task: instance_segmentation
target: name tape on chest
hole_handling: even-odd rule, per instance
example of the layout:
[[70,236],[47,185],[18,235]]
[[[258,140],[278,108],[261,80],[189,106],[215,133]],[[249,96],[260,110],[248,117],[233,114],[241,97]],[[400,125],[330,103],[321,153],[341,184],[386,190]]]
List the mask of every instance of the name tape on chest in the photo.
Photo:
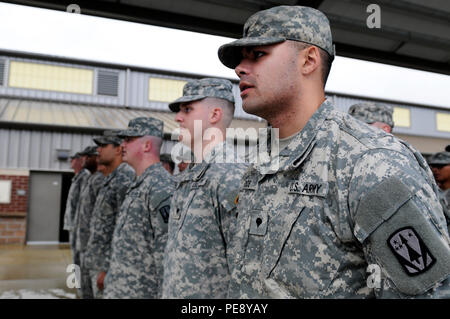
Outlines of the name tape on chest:
[[295,181],[291,181],[289,184],[289,193],[292,193],[313,196],[320,196],[325,197],[327,193],[328,189],[328,183],[307,182]]

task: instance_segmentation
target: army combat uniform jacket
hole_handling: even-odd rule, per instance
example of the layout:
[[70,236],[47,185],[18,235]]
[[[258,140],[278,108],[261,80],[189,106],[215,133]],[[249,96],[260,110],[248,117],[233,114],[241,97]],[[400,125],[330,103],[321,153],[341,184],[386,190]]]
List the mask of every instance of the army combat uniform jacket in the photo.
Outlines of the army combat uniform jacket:
[[240,187],[235,235],[228,249],[232,271],[229,293],[230,298],[329,298],[406,297],[419,295],[425,297],[450,297],[449,275],[450,271],[450,257],[449,238],[443,213],[436,196],[437,188],[430,170],[421,155],[391,135],[367,125],[336,109],[326,100],[314,114],[300,133],[269,163],[251,166],[243,178]]
[[237,195],[240,179],[246,168],[245,164],[225,163],[217,158],[223,159],[223,154],[234,150],[224,147],[225,143],[216,146],[205,161],[195,165],[181,174],[176,191],[172,198],[169,225],[168,241],[165,254],[164,267],[163,298],[226,298],[229,280],[229,271],[227,263],[227,247],[232,227],[231,223],[234,219],[235,209],[235,199]]
[[74,224],[77,207],[79,204],[79,200],[81,191],[87,183],[88,179],[92,173],[87,169],[82,169],[79,173],[72,178],[72,182],[69,191],[67,199],[65,212],[64,219],[64,230],[73,231],[74,229]]
[[447,224],[447,226],[450,234],[450,189],[445,190],[439,189],[439,199],[442,206],[446,218]]
[[163,271],[163,261],[164,251],[167,240],[167,231],[171,197],[175,189],[175,178],[167,172],[159,162],[147,168],[130,187],[121,208],[113,236],[111,262],[105,281],[105,298],[157,298],[161,296],[161,290]]
[[106,177],[97,197],[92,214],[88,244],[86,253],[84,257],[84,263],[87,268],[98,271],[107,271],[109,267],[109,263],[110,259],[112,238],[117,217],[120,207],[124,199],[126,193],[129,187],[135,178],[135,172],[127,163],[121,163],[111,174]]
[[101,172],[96,172],[89,177],[86,187],[83,190],[80,195],[79,204],[76,223],[77,227],[76,234],[76,249],[83,254],[86,250],[89,238],[90,230],[90,224],[95,203],[98,194],[103,184],[105,177]]
[[77,212],[79,205],[80,201],[80,194],[87,184],[87,182],[91,174],[89,170],[84,168],[72,179],[72,183],[69,192],[67,200],[65,213],[64,220],[64,229],[69,231],[69,239],[72,255],[73,263],[80,265],[80,257],[79,253],[76,249],[76,228]]
[[89,227],[93,209],[98,192],[104,180],[104,175],[99,172],[95,172],[94,174],[90,175],[85,186],[80,193],[79,204],[77,210],[75,222],[75,252],[79,255],[81,289],[78,291],[82,299],[89,299],[93,297],[89,273],[84,265],[84,257],[89,237]]

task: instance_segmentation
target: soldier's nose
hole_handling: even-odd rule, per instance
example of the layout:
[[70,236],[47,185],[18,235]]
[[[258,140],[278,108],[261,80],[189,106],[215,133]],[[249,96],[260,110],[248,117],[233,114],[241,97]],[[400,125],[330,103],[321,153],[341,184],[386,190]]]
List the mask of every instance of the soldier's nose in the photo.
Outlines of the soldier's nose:
[[243,61],[245,60],[243,60],[236,66],[235,70],[235,74],[236,73],[238,77],[240,77],[244,75],[248,74],[248,69]]

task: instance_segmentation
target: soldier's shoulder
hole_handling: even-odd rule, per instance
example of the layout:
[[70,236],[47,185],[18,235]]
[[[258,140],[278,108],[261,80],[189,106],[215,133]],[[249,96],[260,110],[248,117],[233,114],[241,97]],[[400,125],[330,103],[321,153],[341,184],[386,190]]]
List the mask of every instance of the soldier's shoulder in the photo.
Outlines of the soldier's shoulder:
[[124,162],[125,163],[121,163],[119,167],[119,174],[125,176],[129,177],[133,177],[134,179],[135,173],[135,172],[133,168],[128,164]]
[[119,187],[129,186],[135,179],[136,175],[134,170],[131,166],[126,163],[122,163],[117,169],[117,171],[113,179],[113,184],[115,185],[119,185]]
[[162,188],[172,190],[174,189],[177,181],[177,178],[169,173],[167,171],[162,165],[158,165],[155,170],[153,170],[151,174],[149,174],[145,177],[144,184],[148,186],[145,187],[152,187],[150,188],[155,189]]
[[97,171],[97,172],[91,175],[90,180],[91,183],[96,184],[100,183],[104,181],[105,177],[101,172]]
[[220,188],[222,191],[230,187],[234,189],[239,183],[242,177],[248,168],[248,164],[238,163],[212,163],[206,172],[205,177],[209,179],[214,187]]
[[221,177],[225,175],[229,175],[233,177],[240,176],[242,176],[243,172],[245,172],[249,165],[249,164],[245,163],[241,162],[219,163],[211,163],[208,169],[208,173],[213,176],[216,176]]
[[350,153],[364,153],[376,150],[382,152],[397,152],[409,156],[412,152],[412,148],[407,146],[407,144],[391,134],[358,120],[350,115],[335,109],[333,109],[328,115],[322,130],[327,132],[320,138],[329,138],[331,131],[331,136],[340,141],[339,146],[346,149]]

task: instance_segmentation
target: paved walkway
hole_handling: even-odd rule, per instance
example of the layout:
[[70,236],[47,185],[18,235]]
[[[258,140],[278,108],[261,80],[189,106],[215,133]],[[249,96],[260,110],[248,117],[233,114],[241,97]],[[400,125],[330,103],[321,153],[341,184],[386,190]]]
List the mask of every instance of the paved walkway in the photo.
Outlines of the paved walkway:
[[72,263],[70,249],[68,245],[60,244],[62,245],[47,245],[43,246],[33,245],[0,245],[0,299],[8,298],[23,299],[46,299],[77,298],[76,289],[68,289],[66,282],[67,278],[70,274],[66,272],[67,266]]

